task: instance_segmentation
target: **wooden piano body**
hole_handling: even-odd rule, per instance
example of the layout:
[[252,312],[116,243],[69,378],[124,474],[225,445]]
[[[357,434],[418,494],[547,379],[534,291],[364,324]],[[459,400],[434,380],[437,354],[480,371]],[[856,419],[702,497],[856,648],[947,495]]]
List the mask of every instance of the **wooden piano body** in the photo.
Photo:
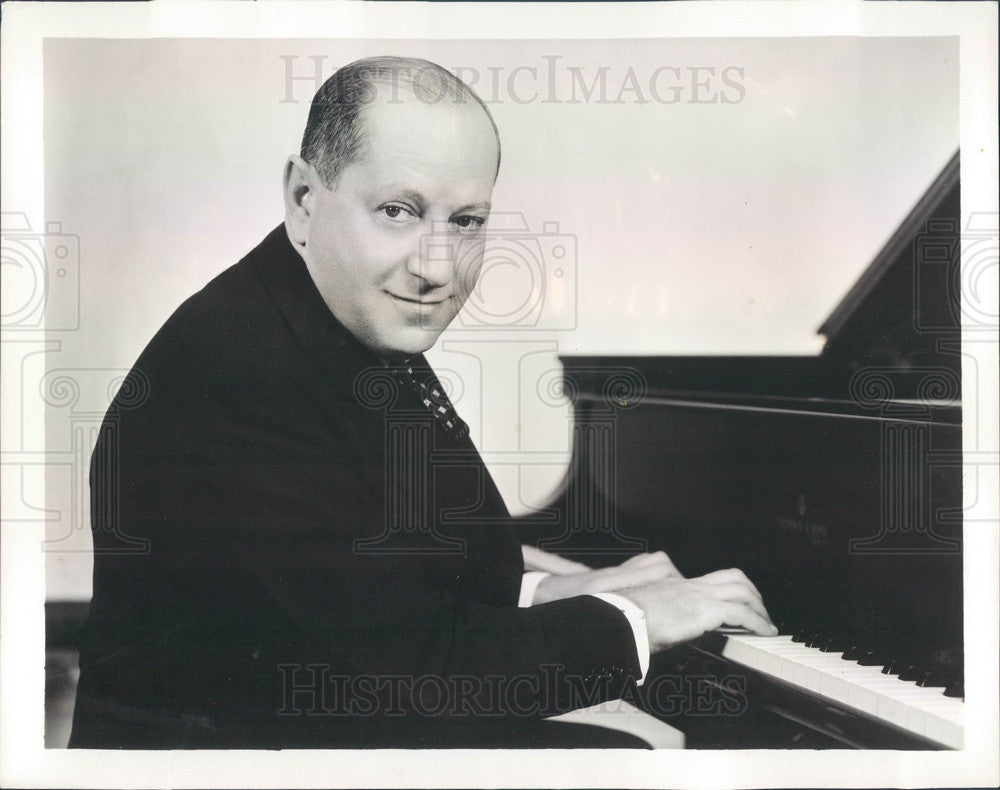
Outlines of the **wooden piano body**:
[[[569,477],[551,507],[523,521],[526,542],[595,565],[611,564],[636,551],[666,550],[682,573],[691,577],[722,567],[741,567],[759,588],[776,623],[802,647],[825,641],[830,658],[884,670],[887,684],[899,675],[918,688],[942,688],[953,702],[962,698],[962,488],[958,153],[819,331],[827,338],[823,353],[814,357],[563,357],[565,384],[574,401],[574,448]],[[727,658],[726,635],[711,635],[655,657],[650,693],[674,695],[676,706],[646,699],[656,714],[686,732],[691,747],[799,747],[935,748],[960,746],[960,731],[946,721],[947,736],[920,722],[913,728],[858,707],[802,687],[794,679],[740,665]]]

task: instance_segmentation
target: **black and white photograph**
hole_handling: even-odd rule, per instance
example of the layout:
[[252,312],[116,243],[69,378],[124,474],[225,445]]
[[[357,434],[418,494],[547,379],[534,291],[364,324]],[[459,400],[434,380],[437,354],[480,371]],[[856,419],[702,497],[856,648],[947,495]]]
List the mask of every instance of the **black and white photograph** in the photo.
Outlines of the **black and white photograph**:
[[997,15],[993,3],[154,3],[6,3],[3,8],[3,576],[0,700],[4,787],[581,786],[594,787],[989,786],[998,780],[998,396]]

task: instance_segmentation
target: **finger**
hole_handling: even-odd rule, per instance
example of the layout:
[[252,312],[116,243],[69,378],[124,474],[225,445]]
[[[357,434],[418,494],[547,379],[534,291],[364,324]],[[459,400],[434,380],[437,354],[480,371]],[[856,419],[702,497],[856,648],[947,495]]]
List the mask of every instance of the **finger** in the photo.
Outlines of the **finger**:
[[713,625],[712,628],[724,625],[742,627],[762,636],[775,636],[779,632],[776,627],[757,613],[749,608],[738,603],[723,603],[720,610],[721,621]]
[[743,572],[737,568],[726,568],[717,570],[704,575],[700,578],[710,583],[730,583],[744,580],[749,581]]
[[712,585],[706,588],[711,596],[717,600],[742,604],[750,608],[766,620],[771,621],[759,593],[754,589],[744,584],[737,583]]
[[547,572],[556,575],[565,575],[585,572],[590,570],[586,565],[540,550],[533,546],[527,545],[522,545],[522,555],[525,569]]
[[718,600],[729,600],[744,601],[753,599],[762,602],[762,597],[757,589],[747,582],[735,582],[708,584],[703,586],[703,589],[710,595]]
[[620,567],[639,567],[656,561],[656,554],[646,553],[641,553],[633,556],[621,563]]
[[730,568],[715,571],[704,575],[700,579],[711,584],[722,584],[741,583],[745,584],[759,594],[756,587],[740,569],[736,568]]
[[684,578],[670,558],[665,552],[659,551],[661,552],[656,552],[654,556],[656,557],[658,562],[668,569],[668,575]]
[[728,569],[714,572],[701,577],[697,581],[704,583],[706,587],[710,590],[715,587],[730,588],[734,585],[746,590],[755,597],[762,601],[763,599],[759,591],[756,587],[742,572],[737,569]]
[[771,619],[759,595],[753,590],[741,584],[734,584],[730,585],[715,585],[710,588],[712,596],[717,600],[741,604],[752,610],[769,622]]
[[585,573],[592,570],[588,565],[560,557],[561,562],[557,564],[557,570],[553,572],[563,575],[571,575]]

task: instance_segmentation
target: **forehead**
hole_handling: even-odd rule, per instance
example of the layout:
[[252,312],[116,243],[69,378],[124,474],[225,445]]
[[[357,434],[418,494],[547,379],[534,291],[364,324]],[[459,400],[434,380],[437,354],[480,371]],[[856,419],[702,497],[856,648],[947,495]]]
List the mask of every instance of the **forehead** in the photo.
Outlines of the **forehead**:
[[445,96],[434,102],[421,99],[407,91],[399,90],[393,96],[380,89],[378,97],[363,110],[361,120],[365,138],[364,153],[357,163],[368,178],[395,182],[412,179],[428,182],[427,186],[486,185],[492,188],[499,152],[495,131],[485,112],[471,96],[458,99]]

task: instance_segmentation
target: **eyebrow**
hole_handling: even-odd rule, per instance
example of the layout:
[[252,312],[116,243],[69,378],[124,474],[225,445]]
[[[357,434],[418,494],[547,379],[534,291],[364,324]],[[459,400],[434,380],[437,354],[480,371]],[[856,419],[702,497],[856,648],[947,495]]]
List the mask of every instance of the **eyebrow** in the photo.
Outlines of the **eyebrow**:
[[394,193],[413,202],[422,207],[426,205],[427,201],[423,194],[417,191],[394,184],[384,186],[380,191],[390,193]]
[[464,206],[456,211],[455,213],[459,213],[471,211],[481,211],[489,214],[492,205],[488,202],[482,202]]

